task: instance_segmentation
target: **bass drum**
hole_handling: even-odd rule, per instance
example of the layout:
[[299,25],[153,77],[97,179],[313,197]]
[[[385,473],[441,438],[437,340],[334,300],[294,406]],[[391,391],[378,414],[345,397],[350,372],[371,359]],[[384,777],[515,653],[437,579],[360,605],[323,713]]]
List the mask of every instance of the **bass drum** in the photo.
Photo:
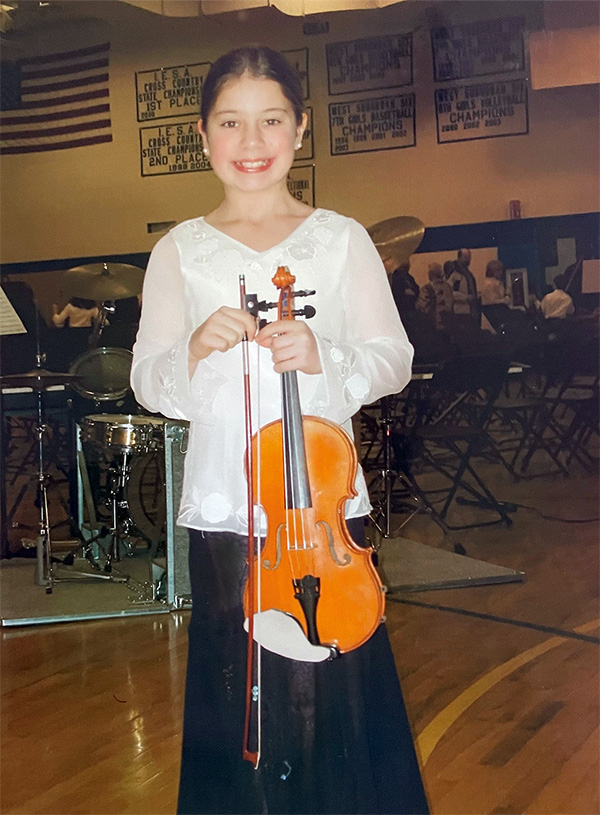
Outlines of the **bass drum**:
[[130,374],[133,356],[131,351],[123,348],[115,347],[99,347],[83,353],[74,361],[70,368],[70,373],[75,375],[79,378],[72,387],[83,398],[93,400],[97,402],[116,401],[123,399],[130,389]]

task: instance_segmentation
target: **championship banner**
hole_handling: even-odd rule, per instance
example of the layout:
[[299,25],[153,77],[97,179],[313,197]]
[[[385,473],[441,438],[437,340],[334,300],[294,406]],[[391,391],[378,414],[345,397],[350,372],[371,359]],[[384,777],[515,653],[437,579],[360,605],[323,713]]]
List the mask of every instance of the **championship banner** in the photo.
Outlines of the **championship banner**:
[[285,51],[282,52],[299,78],[302,88],[302,97],[304,101],[310,98],[309,72],[309,51],[307,47],[295,50]]
[[370,98],[366,98],[340,103],[329,103],[330,152],[332,156],[337,155],[394,149],[415,146],[416,142],[415,121],[415,94],[411,93]]
[[326,52],[329,95],[337,95],[368,90],[376,90],[411,85],[413,81],[412,46],[412,34],[383,36],[337,43],[326,44]]
[[434,77],[435,82],[511,72],[523,71],[525,67],[523,32],[524,22],[522,17],[511,17],[494,20],[483,20],[450,27],[438,28],[431,31]]
[[436,89],[435,97],[438,143],[452,142],[522,134],[528,134],[527,82],[523,78],[505,81],[481,83],[479,84]]
[[199,117],[201,89],[211,63],[199,63],[137,72],[135,76],[136,88],[137,122],[141,122],[156,119],[162,119],[188,115],[196,115],[196,121]]
[[311,206],[315,207],[315,169],[314,165],[308,165],[304,166],[293,166],[288,173],[287,184],[290,194],[295,198]]
[[210,161],[204,156],[202,150],[203,146],[201,137],[197,129],[197,117],[188,121],[164,125],[159,125],[140,128],[140,150],[141,176],[168,175],[207,170],[211,169]]

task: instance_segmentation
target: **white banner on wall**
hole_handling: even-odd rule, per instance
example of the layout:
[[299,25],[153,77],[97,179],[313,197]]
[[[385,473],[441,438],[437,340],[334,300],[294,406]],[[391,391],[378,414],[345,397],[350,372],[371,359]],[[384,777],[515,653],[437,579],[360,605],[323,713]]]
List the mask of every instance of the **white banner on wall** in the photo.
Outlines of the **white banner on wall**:
[[336,155],[394,149],[414,146],[416,142],[415,123],[415,94],[410,93],[370,98],[366,98],[344,102],[329,103],[330,155]]
[[311,206],[315,207],[315,169],[314,165],[307,165],[303,166],[293,166],[288,173],[287,184],[290,194],[295,198]]
[[183,65],[137,72],[135,76],[136,86],[137,121],[143,121],[193,115],[199,118],[200,100],[202,85],[210,67],[210,62],[190,65]]
[[285,51],[282,52],[296,73],[300,81],[302,88],[302,98],[305,100],[309,99],[310,95],[309,68],[309,51],[307,47],[295,50]]
[[525,79],[517,79],[435,89],[435,97],[438,143],[443,143],[522,134],[528,134],[527,83]]
[[142,176],[168,175],[207,170],[211,169],[210,162],[204,155],[202,151],[202,139],[197,129],[197,117],[188,121],[169,124],[163,124],[140,128],[140,150],[141,172]]
[[454,26],[432,29],[431,34],[434,74],[434,81],[441,81],[511,72],[522,71],[525,67],[523,32],[524,21],[520,16],[500,19],[478,21]]
[[375,37],[344,42],[326,44],[326,51],[329,95],[336,95],[368,90],[374,90],[411,85],[413,81],[412,50],[412,33],[406,34]]

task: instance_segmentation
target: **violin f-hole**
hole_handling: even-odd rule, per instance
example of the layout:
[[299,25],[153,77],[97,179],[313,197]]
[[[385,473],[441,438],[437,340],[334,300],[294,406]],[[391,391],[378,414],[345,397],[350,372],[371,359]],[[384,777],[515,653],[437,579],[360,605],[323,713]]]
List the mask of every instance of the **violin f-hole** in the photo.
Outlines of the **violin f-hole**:
[[346,553],[341,560],[338,555],[335,548],[335,544],[332,531],[330,525],[324,521],[316,521],[316,527],[322,526],[325,530],[327,537],[328,546],[331,556],[335,563],[341,567],[349,565],[351,562],[351,556]]
[[263,562],[263,568],[268,569],[266,570],[276,569],[279,567],[281,560],[281,537],[282,531],[286,528],[285,524],[281,523],[277,529],[276,548],[276,560],[274,565],[272,565],[270,560],[264,559]]

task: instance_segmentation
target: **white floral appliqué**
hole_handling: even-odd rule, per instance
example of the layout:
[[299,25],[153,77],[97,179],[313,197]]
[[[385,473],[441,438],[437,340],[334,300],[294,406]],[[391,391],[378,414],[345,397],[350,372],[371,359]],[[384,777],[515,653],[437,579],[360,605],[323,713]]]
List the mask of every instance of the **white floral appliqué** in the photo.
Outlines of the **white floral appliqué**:
[[346,387],[352,396],[357,399],[363,399],[369,392],[369,386],[367,381],[361,374],[355,374],[349,378],[346,383]]
[[178,347],[173,347],[168,354],[168,359],[170,366],[168,373],[163,373],[161,377],[161,383],[164,390],[169,399],[176,402],[176,385],[175,370],[177,362],[178,352],[179,351]]
[[314,245],[305,240],[301,242],[291,244],[287,249],[287,251],[290,257],[297,261],[308,260],[315,257],[316,253],[316,249]]
[[220,281],[232,275],[232,270],[239,269],[243,264],[243,259],[239,251],[235,250],[221,250],[213,254],[211,259],[210,272],[213,278]]
[[217,523],[226,519],[231,514],[231,505],[228,499],[220,493],[211,493],[202,500],[200,509],[203,518],[211,523]]
[[332,231],[326,227],[321,226],[315,228],[313,233],[316,239],[320,241],[320,243],[326,245],[330,243],[332,239],[333,235]]
[[191,239],[199,241],[203,240],[207,234],[202,221],[200,220],[194,220],[186,225],[187,231],[189,231]]
[[208,237],[200,242],[199,254],[193,258],[193,263],[205,263],[210,256],[219,249],[219,242],[214,238],[208,238]]

